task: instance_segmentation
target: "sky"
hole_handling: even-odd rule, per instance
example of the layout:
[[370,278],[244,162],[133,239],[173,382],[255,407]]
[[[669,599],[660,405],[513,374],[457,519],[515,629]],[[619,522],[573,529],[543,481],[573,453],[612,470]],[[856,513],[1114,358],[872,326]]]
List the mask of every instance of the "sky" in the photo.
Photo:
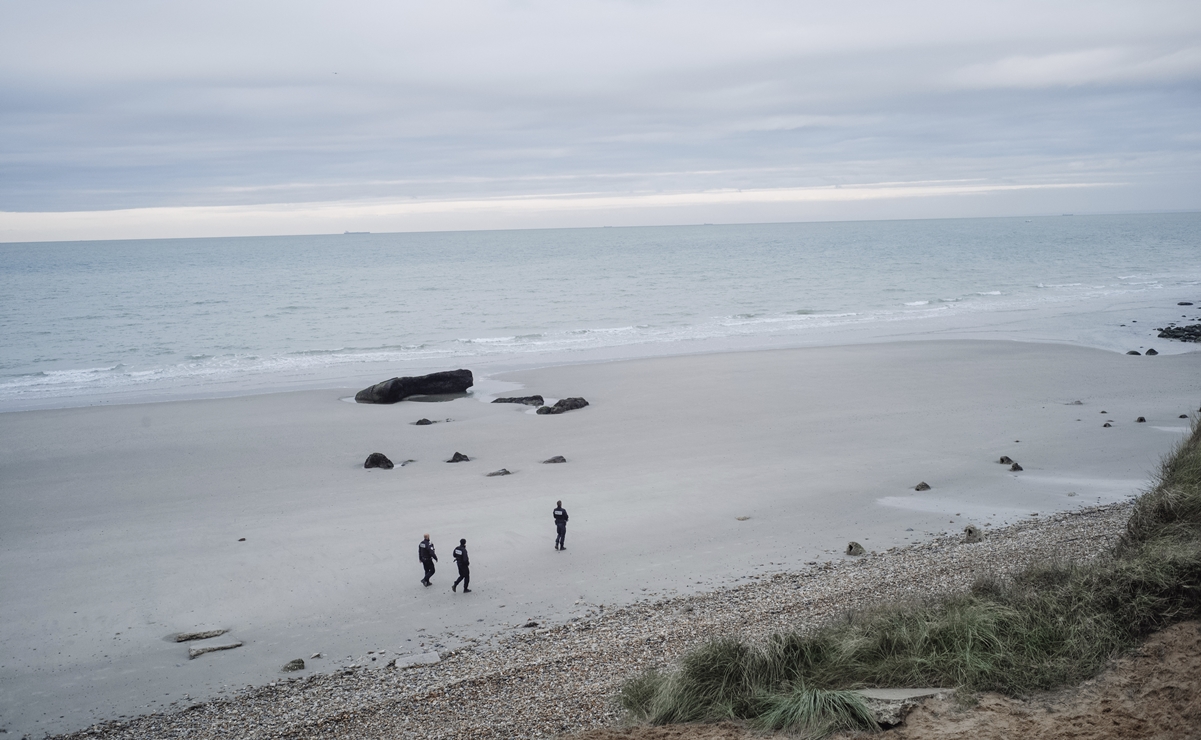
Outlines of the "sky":
[[1201,2],[1012,1],[1004,2],[739,2],[612,0],[418,3],[394,0],[207,2],[0,2],[0,241],[863,219],[965,217],[1201,209]]

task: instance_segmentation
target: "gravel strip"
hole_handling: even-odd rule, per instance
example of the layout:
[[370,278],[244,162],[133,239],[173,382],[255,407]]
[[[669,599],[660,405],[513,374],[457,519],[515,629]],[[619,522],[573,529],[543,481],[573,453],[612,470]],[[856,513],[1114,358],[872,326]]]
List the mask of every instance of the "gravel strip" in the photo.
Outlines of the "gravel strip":
[[549,628],[519,629],[496,641],[468,640],[468,646],[443,654],[440,663],[399,669],[357,667],[245,689],[230,698],[195,704],[181,710],[104,723],[59,738],[424,738],[519,738],[552,737],[586,729],[620,724],[623,716],[613,701],[622,681],[645,669],[668,666],[693,646],[724,634],[754,639],[787,629],[817,626],[844,613],[885,600],[916,599],[966,588],[980,575],[1006,576],[1030,563],[1066,558],[1085,560],[1107,551],[1124,529],[1132,504],[1124,503],[1026,521],[988,533],[982,543],[964,544],[961,535],[940,537],[926,543],[857,558],[815,564],[802,571],[752,577],[753,583],[706,593],[606,610],[599,606],[589,616]]

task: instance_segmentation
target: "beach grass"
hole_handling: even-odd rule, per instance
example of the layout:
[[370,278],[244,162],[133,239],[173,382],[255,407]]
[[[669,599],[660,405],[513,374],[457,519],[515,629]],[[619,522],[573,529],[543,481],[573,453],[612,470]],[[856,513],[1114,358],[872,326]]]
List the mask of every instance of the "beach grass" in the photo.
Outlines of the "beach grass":
[[1017,697],[1074,683],[1096,674],[1113,657],[1151,633],[1180,621],[1201,617],[1201,420],[1195,420],[1190,434],[1163,461],[1150,490],[1137,500],[1123,537],[1109,554],[1087,563],[1064,562],[1033,564],[1009,580],[982,579],[966,592],[917,603],[888,604],[854,614],[817,630],[780,633],[755,644],[732,638],[715,639],[687,653],[672,672],[646,672],[623,685],[620,703],[634,719],[655,724],[740,719],[766,729],[789,730],[813,738],[841,729],[875,727],[862,704],[849,690],[873,687],[954,687],[970,693],[990,690]]

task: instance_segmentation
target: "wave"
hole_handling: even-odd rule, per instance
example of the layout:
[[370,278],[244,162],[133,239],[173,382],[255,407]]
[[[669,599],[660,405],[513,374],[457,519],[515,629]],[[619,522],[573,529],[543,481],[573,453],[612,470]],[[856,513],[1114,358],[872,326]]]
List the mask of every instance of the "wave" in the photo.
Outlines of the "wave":
[[929,304],[931,302],[928,300],[918,300],[920,301],[907,302],[903,304],[909,306],[924,306]]

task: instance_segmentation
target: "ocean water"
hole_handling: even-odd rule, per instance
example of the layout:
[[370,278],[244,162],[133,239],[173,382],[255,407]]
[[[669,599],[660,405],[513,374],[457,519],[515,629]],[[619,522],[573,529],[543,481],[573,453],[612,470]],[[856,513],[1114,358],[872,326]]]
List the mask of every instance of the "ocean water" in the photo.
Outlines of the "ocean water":
[[1118,351],[1154,345],[1159,352],[1192,351],[1199,347],[1153,338],[1158,325],[1201,321],[1201,214],[1144,215],[823,223],[0,244],[0,411],[253,393],[314,387],[353,387],[389,377],[465,366],[483,375],[519,367],[683,353],[925,338],[983,337],[1082,344]]

